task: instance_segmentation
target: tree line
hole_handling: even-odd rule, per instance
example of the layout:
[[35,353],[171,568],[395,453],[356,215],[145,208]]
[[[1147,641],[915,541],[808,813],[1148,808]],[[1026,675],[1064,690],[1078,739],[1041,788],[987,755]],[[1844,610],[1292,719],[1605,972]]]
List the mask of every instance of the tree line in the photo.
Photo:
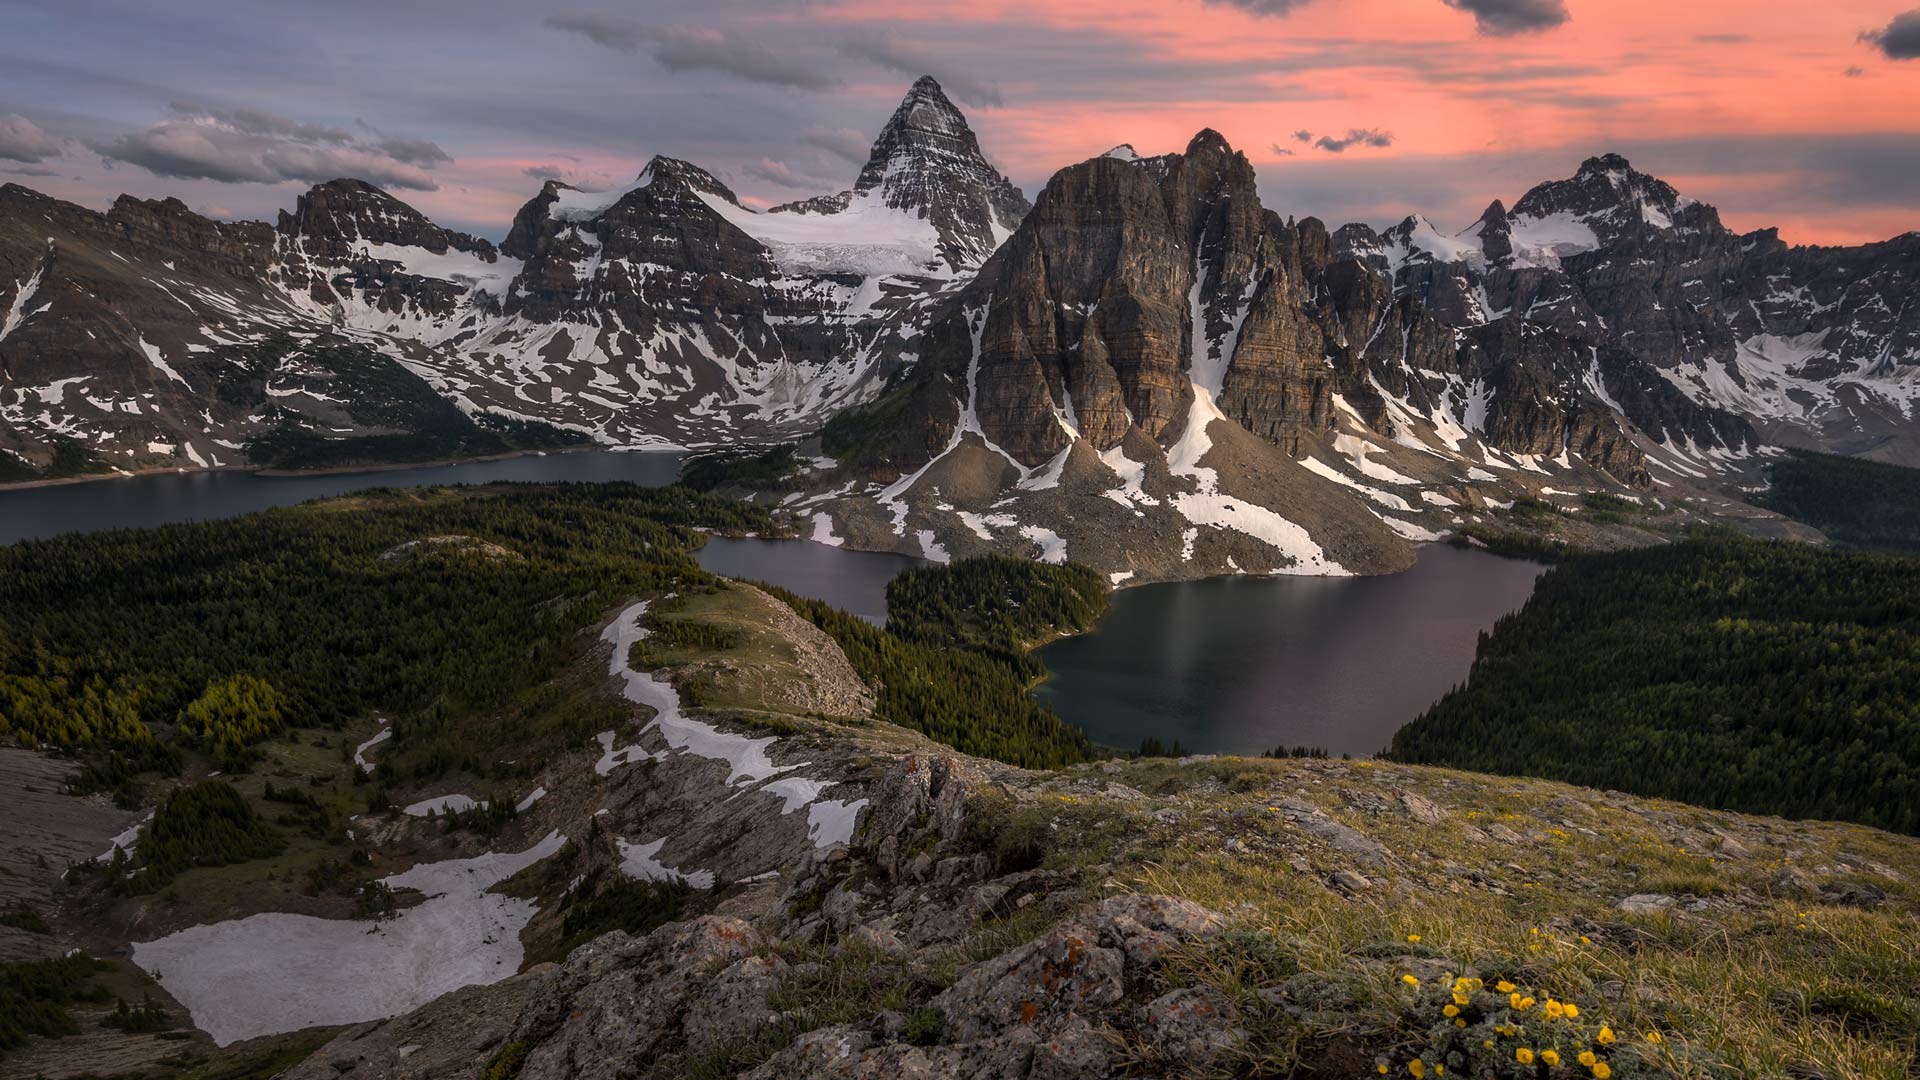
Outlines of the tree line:
[[1396,734],[1387,756],[1398,760],[1549,778],[1747,812],[1847,820],[1908,833],[1920,833],[1920,560],[1713,534],[1670,546],[1570,558],[1541,578],[1529,603],[1482,635],[1469,679]]

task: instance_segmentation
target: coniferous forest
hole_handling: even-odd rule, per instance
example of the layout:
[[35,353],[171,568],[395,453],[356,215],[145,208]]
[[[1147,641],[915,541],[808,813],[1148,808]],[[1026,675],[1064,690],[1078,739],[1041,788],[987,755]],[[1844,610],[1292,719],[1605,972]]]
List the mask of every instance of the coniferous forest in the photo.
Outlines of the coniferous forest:
[[1759,504],[1819,528],[1838,544],[1862,548],[1920,552],[1920,470],[1863,459],[1796,450],[1769,466],[1770,489],[1756,500]]
[[877,716],[968,752],[1034,768],[1052,768],[1086,760],[1095,753],[1086,735],[1031,696],[1031,686],[1045,675],[1044,665],[1028,651],[1032,645],[1056,635],[1088,630],[1107,607],[1108,587],[1096,571],[1074,564],[1057,566],[1001,557],[984,557],[905,571],[888,584],[889,625],[883,630],[820,602],[775,589],[770,590],[835,639],[864,681],[875,690]]
[[[710,580],[689,553],[703,542],[696,528],[776,534],[780,527],[762,508],[689,490],[613,484],[380,491],[209,523],[64,537],[0,548],[0,739],[78,752],[89,760],[90,785],[129,795],[140,773],[178,771],[183,750],[197,750],[232,771],[244,771],[250,747],[289,728],[337,727],[377,713],[395,718],[396,746],[420,747],[408,768],[415,779],[466,765],[481,727],[512,737],[496,718],[578,656],[583,636],[620,603]],[[1044,671],[1026,646],[1060,633],[1087,629],[1106,606],[1107,585],[1087,568],[988,558],[910,572],[889,590],[895,617],[885,631],[815,601],[786,599],[838,640],[879,699],[881,716],[967,751],[1033,767],[1085,760],[1090,744],[1027,692]],[[181,866],[203,860],[203,853],[182,852]]]
[[685,490],[618,485],[372,492],[342,500],[271,510],[236,520],[70,536],[0,548],[0,739],[105,755],[108,776],[165,766],[184,743],[227,757],[287,726],[337,726],[380,709],[428,727],[498,705],[516,691],[543,680],[573,654],[579,634],[616,604],[704,574],[687,553],[701,542],[694,528],[768,531],[776,527],[763,510]]
[[1909,558],[1714,535],[1671,546],[1573,558],[1542,577],[1530,602],[1483,635],[1470,679],[1396,734],[1388,756],[1396,760],[1542,777],[1749,812],[1845,820],[1920,834],[1920,564]]

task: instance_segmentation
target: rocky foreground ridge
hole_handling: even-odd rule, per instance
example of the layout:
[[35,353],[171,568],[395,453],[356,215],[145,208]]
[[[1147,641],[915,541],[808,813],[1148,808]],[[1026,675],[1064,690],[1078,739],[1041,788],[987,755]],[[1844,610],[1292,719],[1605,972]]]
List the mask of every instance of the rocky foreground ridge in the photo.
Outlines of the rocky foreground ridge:
[[[643,732],[622,763],[544,780],[556,789],[520,825],[532,835],[554,827],[643,847],[649,872],[715,884],[705,913],[639,935],[611,932],[506,982],[458,991],[409,1015],[347,1027],[289,1075],[306,1078],[758,1076],[762,1077],[1040,1077],[1441,1074],[1484,1076],[1902,1076],[1912,1065],[1913,938],[1920,844],[1863,828],[1753,818],[1547,783],[1363,761],[1210,758],[1117,761],[1039,773],[967,757],[871,719],[833,644],[796,620],[780,629],[810,658],[797,668],[738,655],[684,661],[669,674],[716,700],[749,685],[778,715],[777,737],[760,743],[771,769],[798,768],[810,796],[858,811],[845,837],[823,838],[765,777],[743,785],[727,763]],[[764,725],[691,709],[686,716],[759,739]]]

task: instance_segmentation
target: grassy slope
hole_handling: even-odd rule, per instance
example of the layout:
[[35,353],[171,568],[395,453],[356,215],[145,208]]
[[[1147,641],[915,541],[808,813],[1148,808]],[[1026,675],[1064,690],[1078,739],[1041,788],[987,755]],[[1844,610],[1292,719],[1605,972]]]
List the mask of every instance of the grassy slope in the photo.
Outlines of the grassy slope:
[[[1046,867],[1099,867],[1126,888],[1184,896],[1224,913],[1243,931],[1270,931],[1281,960],[1242,949],[1185,958],[1175,979],[1223,988],[1256,1030],[1249,1061],[1282,1071],[1307,1044],[1343,1033],[1379,1053],[1405,1053],[1433,1016],[1408,1007],[1418,997],[1397,976],[1416,971],[1431,985],[1442,971],[1502,973],[1544,1001],[1550,995],[1581,1004],[1590,1023],[1608,1023],[1651,1062],[1680,1074],[1704,1076],[1716,1060],[1752,1076],[1811,1066],[1830,1076],[1903,1076],[1913,1059],[1915,1023],[1920,1023],[1920,842],[1855,826],[1772,821],[1528,780],[1384,763],[1223,758],[1198,764],[1139,760],[1121,767],[1081,767],[1048,780],[1052,794],[1002,805],[990,832],[1003,848],[1029,837],[1074,836],[1077,843],[1045,842]],[[1780,882],[1786,868],[1836,868],[1838,880],[1870,884],[1888,896],[1871,910],[1790,896]],[[1311,838],[1277,806],[1290,800],[1319,810],[1384,848],[1384,861],[1371,864]],[[1254,993],[1298,968],[1292,991],[1332,1003],[1322,1021],[1300,1030]],[[1614,908],[1624,896],[1666,892],[1703,909],[1671,915],[1630,915]],[[1415,819],[1398,800],[1401,792],[1420,793],[1445,813],[1437,824]],[[1343,868],[1360,871],[1370,883],[1352,895],[1329,886],[1329,875]],[[1122,784],[1155,798],[1106,797],[1096,793],[1101,783]],[[1647,1031],[1662,1032],[1664,1044],[1646,1043]]]

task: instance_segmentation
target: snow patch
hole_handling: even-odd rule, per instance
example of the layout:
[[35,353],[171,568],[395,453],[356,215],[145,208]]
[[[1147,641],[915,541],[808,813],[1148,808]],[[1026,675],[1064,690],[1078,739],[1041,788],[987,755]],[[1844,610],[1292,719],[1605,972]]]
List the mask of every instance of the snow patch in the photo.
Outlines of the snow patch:
[[401,1015],[459,987],[495,983],[517,972],[525,956],[519,934],[538,911],[534,902],[486,892],[495,884],[559,851],[566,838],[555,831],[523,852],[497,852],[466,859],[423,864],[382,880],[393,889],[417,889],[427,900],[381,922],[327,919],[287,913],[268,913],[195,927],[133,946],[132,961],[164,984],[167,992],[189,1009],[194,1023],[223,1047],[238,1041],[319,1026],[346,1025]]

